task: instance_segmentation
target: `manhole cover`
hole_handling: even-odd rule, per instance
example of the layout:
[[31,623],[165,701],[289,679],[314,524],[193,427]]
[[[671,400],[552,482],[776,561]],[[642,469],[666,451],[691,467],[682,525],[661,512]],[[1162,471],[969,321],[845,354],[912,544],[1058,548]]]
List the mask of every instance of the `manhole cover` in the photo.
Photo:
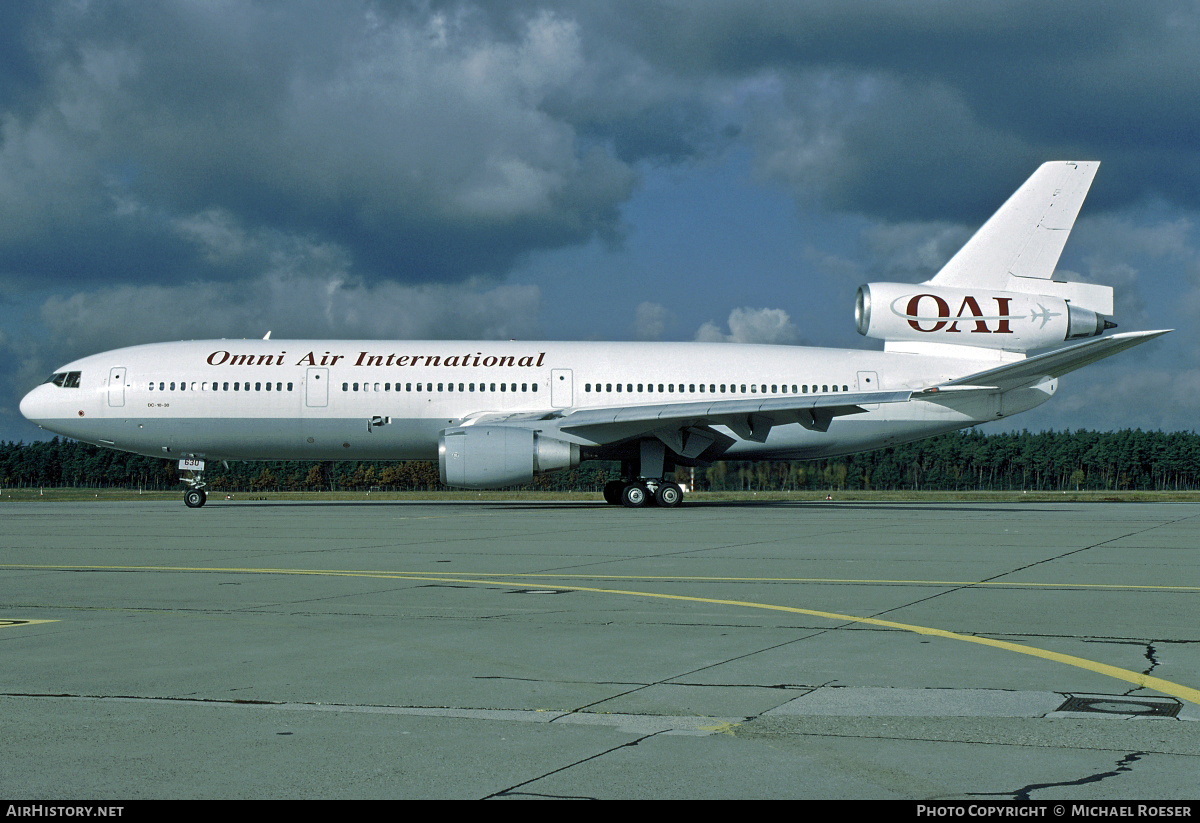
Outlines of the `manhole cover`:
[[1164,717],[1175,717],[1181,709],[1181,702],[1168,698],[1132,698],[1121,696],[1099,695],[1068,695],[1067,699],[1057,710],[1064,712],[1086,712],[1106,714]]

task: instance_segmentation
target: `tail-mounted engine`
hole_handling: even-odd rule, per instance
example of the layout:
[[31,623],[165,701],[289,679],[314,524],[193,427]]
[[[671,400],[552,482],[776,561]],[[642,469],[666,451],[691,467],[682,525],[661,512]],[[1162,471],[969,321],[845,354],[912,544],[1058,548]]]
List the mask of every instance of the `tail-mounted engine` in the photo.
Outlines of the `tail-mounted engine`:
[[858,331],[865,336],[888,341],[920,341],[1020,351],[1042,348],[1073,339],[1097,336],[1115,325],[1103,315],[1075,305],[1061,297],[1026,293],[954,288],[927,284],[872,283],[859,287],[856,298],[855,317]]
[[576,467],[580,462],[579,445],[546,437],[532,430],[507,426],[468,426],[443,431],[439,438],[439,464],[442,483],[449,486],[475,489],[498,488],[530,482],[535,474]]

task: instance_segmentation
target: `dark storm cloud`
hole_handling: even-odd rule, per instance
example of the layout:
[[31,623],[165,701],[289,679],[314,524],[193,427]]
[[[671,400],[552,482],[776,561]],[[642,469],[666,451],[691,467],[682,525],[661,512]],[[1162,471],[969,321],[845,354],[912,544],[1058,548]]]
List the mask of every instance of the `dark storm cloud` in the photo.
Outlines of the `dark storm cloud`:
[[[571,124],[542,111],[543,99],[573,78],[583,64],[577,25],[552,13],[530,12],[514,36],[494,38],[471,10],[401,15],[368,4],[285,4],[63,6],[53,18],[30,21],[17,37],[25,63],[37,65],[13,81],[33,103],[5,109],[0,129],[0,269],[11,274],[110,279],[108,264],[145,243],[158,249],[154,268],[190,275],[237,276],[243,271],[232,259],[215,268],[177,235],[178,222],[207,211],[221,210],[246,230],[269,229],[341,243],[365,273],[425,281],[502,271],[522,252],[616,235],[619,204],[629,196],[635,173],[600,147],[580,142]],[[78,247],[90,248],[92,260],[75,256]]]
[[745,145],[764,178],[786,182],[801,199],[889,220],[980,221],[1042,159],[1083,156],[1104,161],[1105,184],[1090,205],[1103,210],[1152,196],[1195,207],[1200,189],[1200,94],[1196,4],[1166,3],[1139,8],[1112,2],[891,3],[841,2],[359,3],[120,3],[5,6],[0,27],[0,274],[68,283],[242,278],[260,273],[272,249],[257,244],[257,255],[214,254],[185,229],[206,213],[259,238],[336,244],[361,276],[426,282],[504,273],[527,252],[620,237],[620,209],[636,187],[638,163],[679,164]]
[[[980,220],[1039,161],[1067,157],[1105,160],[1106,187],[1091,206],[1110,209],[1153,196],[1192,208],[1200,204],[1200,170],[1194,137],[1200,130],[1200,6],[1190,0],[1134,6],[1113,0],[1048,3],[1030,0],[977,4],[953,2],[745,2],[628,3],[598,23],[611,33],[621,29],[629,46],[659,71],[702,84],[715,78],[773,78],[778,92],[760,97],[750,136],[761,156],[793,155],[792,163],[766,163],[766,174],[788,181],[805,198],[819,191],[829,206],[892,219]],[[787,136],[778,121],[799,121]],[[815,157],[821,169],[805,166]]]

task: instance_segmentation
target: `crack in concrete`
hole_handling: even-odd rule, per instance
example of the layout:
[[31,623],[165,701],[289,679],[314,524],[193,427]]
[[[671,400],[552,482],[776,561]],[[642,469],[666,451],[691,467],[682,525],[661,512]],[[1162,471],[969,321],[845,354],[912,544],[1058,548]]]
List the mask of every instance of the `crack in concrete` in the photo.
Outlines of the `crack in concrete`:
[[1052,788],[1080,786],[1103,781],[1110,778],[1118,776],[1122,773],[1132,771],[1132,765],[1149,753],[1140,751],[1129,753],[1119,760],[1113,770],[1090,775],[1071,781],[1065,781],[1050,783],[1029,784],[1012,792],[968,793],[971,797],[1007,797],[1017,801],[1030,802],[1032,792]]
[[490,799],[504,797],[512,797],[529,796],[525,793],[515,791],[536,782],[621,750],[638,746],[642,742],[663,733],[659,731],[641,736],[636,739],[605,750],[596,754],[586,757],[567,765],[552,770],[546,773],[485,796],[480,799]]

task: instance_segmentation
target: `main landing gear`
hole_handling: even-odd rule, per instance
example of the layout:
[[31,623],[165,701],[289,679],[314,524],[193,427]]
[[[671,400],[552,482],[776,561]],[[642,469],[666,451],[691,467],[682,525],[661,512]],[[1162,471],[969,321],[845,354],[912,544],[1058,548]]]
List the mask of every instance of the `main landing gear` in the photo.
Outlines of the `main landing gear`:
[[683,491],[677,484],[661,479],[640,478],[632,481],[625,480],[611,481],[605,484],[603,495],[606,502],[613,505],[619,504],[631,508],[637,508],[649,505],[655,505],[665,508],[672,508],[681,504],[683,497]]
[[622,462],[622,475],[627,479],[608,482],[604,489],[604,499],[611,505],[620,504],[629,508],[638,508],[648,505],[670,508],[680,505],[684,493],[679,485],[666,479],[665,475],[673,469],[673,463],[669,461],[665,445],[659,438],[641,439]]

